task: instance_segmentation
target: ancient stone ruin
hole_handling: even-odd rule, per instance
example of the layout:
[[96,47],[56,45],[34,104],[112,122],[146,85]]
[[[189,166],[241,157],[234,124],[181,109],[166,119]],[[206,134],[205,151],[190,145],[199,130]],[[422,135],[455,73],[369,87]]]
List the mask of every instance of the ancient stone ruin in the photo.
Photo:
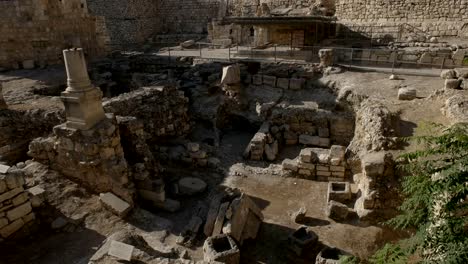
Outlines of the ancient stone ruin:
[[383,245],[403,235],[380,224],[396,215],[402,200],[400,185],[405,172],[399,169],[399,156],[419,147],[405,138],[424,134],[424,122],[436,122],[445,127],[468,121],[468,53],[465,1],[380,1],[312,0],[290,1],[266,0],[101,1],[93,0],[51,1],[12,1],[0,1],[0,159],[0,252],[5,263],[249,263],[340,263],[340,258],[353,256],[366,261]]

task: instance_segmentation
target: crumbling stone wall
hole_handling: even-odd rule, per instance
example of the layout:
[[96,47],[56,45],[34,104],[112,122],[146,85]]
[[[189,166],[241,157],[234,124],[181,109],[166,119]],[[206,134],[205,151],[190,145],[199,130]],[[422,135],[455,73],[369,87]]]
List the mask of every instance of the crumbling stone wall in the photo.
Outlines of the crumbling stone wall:
[[230,1],[228,9],[228,15],[233,16],[255,16],[258,8],[260,8],[263,3],[267,4],[270,10],[277,8],[307,9],[309,9],[315,6],[328,8],[334,11],[334,5],[335,0],[233,0],[235,1]]
[[145,130],[150,136],[153,141],[157,141],[166,138],[186,135],[190,130],[190,123],[188,113],[188,103],[189,99],[185,97],[183,91],[178,90],[172,86],[155,86],[153,87],[146,87],[112,98],[104,103],[104,108],[106,112],[113,113],[120,116],[133,116],[141,120],[145,120],[144,125]]
[[345,24],[378,25],[378,23],[383,23],[387,26],[398,25],[402,23],[408,23],[416,27],[421,29],[434,36],[461,36],[466,26],[465,22],[468,17],[466,10],[468,6],[468,2],[452,0],[448,1],[444,0],[420,1],[406,0],[396,0],[392,1],[382,0],[336,0],[336,15],[339,20]]
[[96,31],[96,19],[88,14],[86,2],[81,0],[54,1],[11,0],[9,1],[0,1],[0,36],[0,67],[9,68],[16,68],[36,66],[44,66],[50,64],[57,64],[61,62],[61,51],[65,48],[74,46],[83,48],[88,56],[97,57],[106,54],[105,46],[106,36]]
[[53,127],[64,121],[64,116],[62,112],[39,109],[23,111],[5,109],[0,111],[0,161],[6,162],[8,164],[13,164],[25,158],[28,148],[29,143],[35,138],[49,135],[51,132]]
[[0,241],[12,238],[15,233],[19,233],[28,234],[30,230],[29,229],[33,226],[35,215],[32,211],[32,206],[28,192],[24,188],[25,181],[22,174],[15,170],[6,166],[0,165],[4,167],[0,169],[7,169],[6,173],[0,173]]
[[96,193],[112,192],[128,202],[132,203],[133,199],[133,191],[131,182],[129,180],[130,173],[120,140],[120,135],[116,118],[109,114],[108,117],[89,130],[80,130],[69,128],[64,124],[54,127],[54,136],[46,138],[38,138],[31,142],[28,154],[40,163],[47,164],[53,169],[76,181],[80,182],[86,187]]

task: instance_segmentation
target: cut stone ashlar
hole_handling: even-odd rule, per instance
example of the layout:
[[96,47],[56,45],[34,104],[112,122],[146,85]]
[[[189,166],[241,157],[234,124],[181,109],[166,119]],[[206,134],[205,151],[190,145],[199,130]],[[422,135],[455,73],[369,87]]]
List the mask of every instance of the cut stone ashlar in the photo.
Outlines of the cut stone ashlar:
[[338,202],[343,203],[351,199],[351,195],[352,195],[350,188],[350,184],[347,182],[329,182],[328,185],[327,201],[328,203],[331,199]]
[[231,264],[238,264],[240,261],[240,251],[233,238],[226,234],[222,234],[216,236],[208,237],[205,241],[203,248],[204,258],[205,261],[210,262],[217,261],[222,263]]

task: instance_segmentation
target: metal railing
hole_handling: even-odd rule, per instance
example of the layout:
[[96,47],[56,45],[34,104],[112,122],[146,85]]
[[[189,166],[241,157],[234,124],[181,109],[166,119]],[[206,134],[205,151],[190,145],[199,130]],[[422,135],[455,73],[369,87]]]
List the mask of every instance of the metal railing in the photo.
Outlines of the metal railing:
[[467,67],[463,65],[455,65],[451,59],[452,53],[440,53],[435,57],[419,57],[403,50],[350,48],[340,47],[308,46],[298,46],[294,47],[274,45],[258,48],[251,46],[240,46],[236,45],[227,47],[217,44],[198,42],[189,48],[167,47],[157,54],[168,57],[169,62],[173,57],[191,57],[219,61],[247,60],[266,61],[270,62],[293,61],[297,63],[315,63],[319,62],[318,53],[320,49],[329,48],[334,50],[334,63],[350,66],[354,66],[378,68],[387,68],[393,72],[397,69],[430,69],[435,70],[448,69],[458,67]]

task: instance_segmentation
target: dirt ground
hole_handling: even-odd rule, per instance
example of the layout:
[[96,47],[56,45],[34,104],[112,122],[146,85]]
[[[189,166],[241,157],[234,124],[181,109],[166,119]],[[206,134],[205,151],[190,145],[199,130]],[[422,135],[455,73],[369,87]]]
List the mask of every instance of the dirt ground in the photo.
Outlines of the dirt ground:
[[[375,226],[361,226],[354,220],[344,223],[337,223],[327,218],[324,211],[326,200],[327,183],[323,183],[291,178],[284,178],[279,175],[279,165],[260,163],[245,164],[241,156],[251,137],[249,133],[235,132],[224,136],[219,150],[222,163],[227,175],[202,175],[213,179],[208,181],[212,189],[219,182],[228,187],[238,188],[250,195],[263,211],[265,218],[257,240],[248,245],[248,250],[242,250],[242,264],[265,263],[271,264],[297,263],[287,257],[285,250],[285,241],[288,235],[300,226],[291,220],[290,213],[298,210],[302,206],[306,207],[308,220],[305,224],[318,234],[320,239],[324,244],[336,247],[365,259],[385,242],[397,238],[398,234],[384,228]],[[122,228],[138,228],[159,238],[164,237],[165,243],[175,246],[176,236],[189,220],[190,213],[197,200],[210,200],[207,194],[182,202],[182,211],[176,214],[154,212],[158,215],[172,221],[174,229],[168,234],[164,234],[160,227],[145,223],[139,223],[137,218],[143,214],[139,211],[124,221],[114,216],[100,207],[96,196],[92,195],[81,197],[70,191],[66,196],[57,196],[63,207],[72,206],[76,201],[80,201],[74,210],[89,210],[90,214],[85,220],[83,227],[67,233],[40,234],[33,238],[15,246],[4,247],[0,251],[5,258],[0,259],[0,263],[74,263],[78,264],[86,263],[107,236]],[[448,124],[449,120],[439,111],[444,102],[433,95],[436,90],[443,87],[443,79],[431,77],[401,76],[402,80],[394,81],[388,80],[388,74],[371,73],[345,72],[340,74],[324,77],[323,81],[336,81],[342,88],[351,89],[356,93],[372,97],[380,101],[394,112],[400,112],[401,121],[401,130],[405,136],[413,135],[416,128],[421,121],[429,121]],[[33,90],[47,86],[59,86],[65,83],[65,74],[61,67],[30,71],[14,71],[0,74],[0,79],[4,84],[3,92],[7,102],[12,109],[63,108],[58,95],[45,96],[34,94]],[[415,87],[418,92],[418,99],[411,101],[399,101],[397,97],[398,87],[402,86]],[[199,260],[202,256],[201,248],[189,249],[189,255]],[[68,183],[62,183],[52,187],[59,193]],[[286,151],[281,156],[294,156]],[[150,222],[158,218],[148,218]],[[296,153],[298,149],[289,151]]]

